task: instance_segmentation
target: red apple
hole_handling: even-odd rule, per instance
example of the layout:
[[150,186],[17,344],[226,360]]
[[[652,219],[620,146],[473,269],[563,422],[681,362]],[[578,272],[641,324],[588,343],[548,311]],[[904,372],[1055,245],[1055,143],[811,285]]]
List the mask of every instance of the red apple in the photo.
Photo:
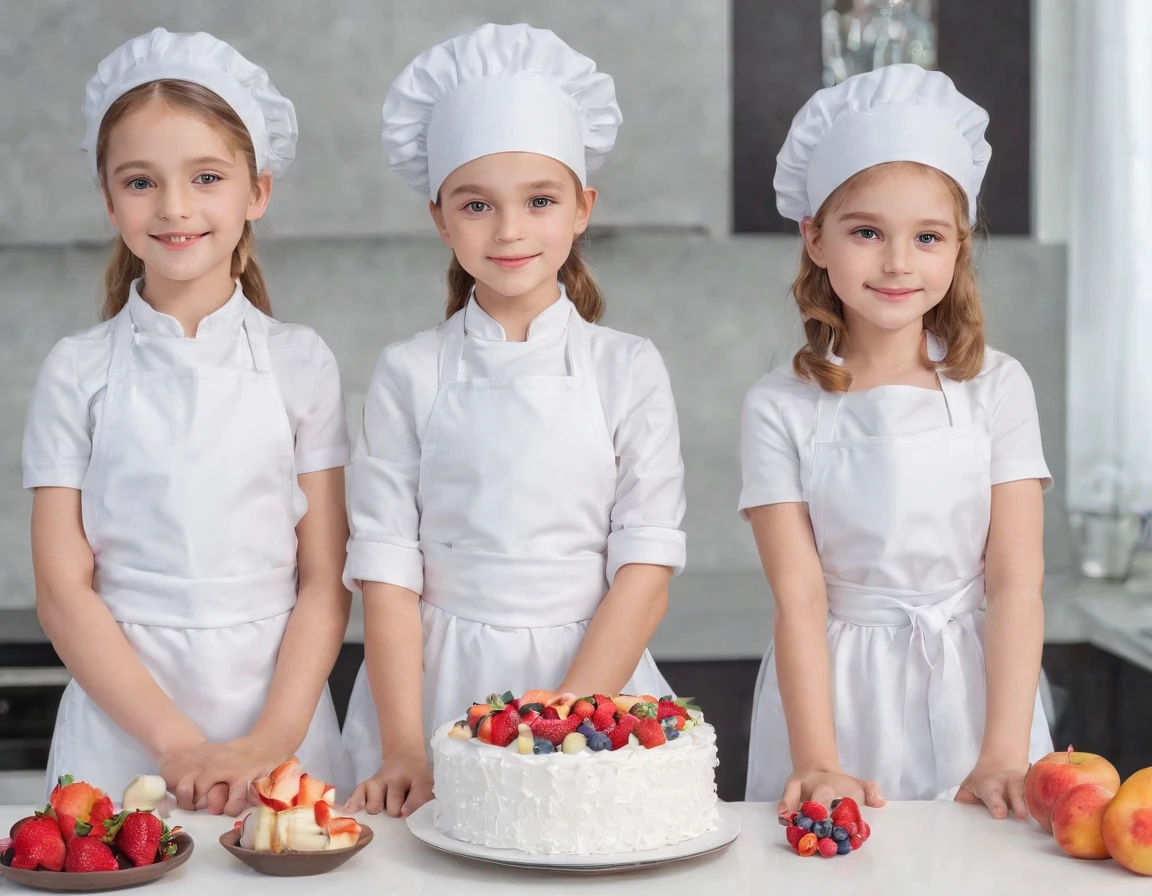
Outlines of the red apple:
[[1113,793],[1120,789],[1120,777],[1112,764],[1102,757],[1091,753],[1075,752],[1070,745],[1067,751],[1051,753],[1034,763],[1029,770],[1025,784],[1025,797],[1029,813],[1045,831],[1052,833],[1052,809],[1057,799],[1066,791],[1079,784],[1095,784]]
[[1051,815],[1054,838],[1063,851],[1073,857],[1087,859],[1108,859],[1110,854],[1103,840],[1102,827],[1105,812],[1113,797],[1112,792],[1096,784],[1079,784],[1065,791],[1054,804]]

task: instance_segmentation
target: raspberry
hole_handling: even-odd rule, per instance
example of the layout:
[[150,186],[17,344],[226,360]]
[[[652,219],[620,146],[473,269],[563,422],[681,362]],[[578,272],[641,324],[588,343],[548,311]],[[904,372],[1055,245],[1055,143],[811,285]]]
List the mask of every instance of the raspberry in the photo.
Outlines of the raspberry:
[[825,858],[835,856],[838,851],[838,844],[829,837],[818,839],[817,848],[821,855]]
[[814,801],[807,801],[802,804],[800,808],[801,813],[816,822],[822,821],[828,818],[828,813],[824,806]]
[[870,836],[870,827],[867,822],[861,821],[859,828],[859,835],[863,841],[867,841]]
[[806,832],[799,828],[794,826],[787,827],[786,833],[787,841],[791,847],[796,848],[803,837],[806,836]]
[[817,849],[817,839],[814,834],[808,833],[801,838],[796,847],[798,854],[805,857],[814,854]]

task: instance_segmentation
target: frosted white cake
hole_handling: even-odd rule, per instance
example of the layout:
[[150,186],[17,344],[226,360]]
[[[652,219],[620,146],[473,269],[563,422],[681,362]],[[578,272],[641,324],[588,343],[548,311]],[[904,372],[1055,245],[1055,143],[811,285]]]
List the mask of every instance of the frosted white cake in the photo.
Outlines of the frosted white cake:
[[455,724],[442,725],[432,737],[437,829],[456,839],[489,847],[547,854],[610,854],[657,848],[687,840],[716,829],[718,812],[714,768],[718,765],[714,728],[693,712],[696,726],[649,750],[633,741],[613,750],[521,755],[515,742],[505,747],[448,736]]

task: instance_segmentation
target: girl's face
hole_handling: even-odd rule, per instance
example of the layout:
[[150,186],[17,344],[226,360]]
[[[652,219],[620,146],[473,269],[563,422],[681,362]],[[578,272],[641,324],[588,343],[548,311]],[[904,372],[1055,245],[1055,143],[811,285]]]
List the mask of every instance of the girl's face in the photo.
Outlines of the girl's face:
[[106,200],[109,219],[131,251],[143,261],[148,283],[204,281],[230,285],[232,257],[246,222],[263,216],[271,191],[271,178],[263,175],[254,185],[244,152],[227,141],[221,131],[201,119],[154,100],[122,117],[110,132],[104,167]]
[[814,263],[827,270],[831,284],[844,307],[844,316],[850,330],[871,327],[891,331],[920,324],[923,316],[943,299],[952,283],[960,242],[956,203],[942,176],[920,166],[891,164],[877,167],[827,212],[821,228],[815,228],[809,218],[802,225],[807,252]]
[[560,162],[536,153],[510,152],[489,155],[471,161],[453,171],[440,188],[440,202],[429,206],[442,239],[454,252],[462,267],[476,279],[478,290],[486,288],[505,298],[525,297],[554,289],[558,272],[567,259],[575,239],[586,229],[596,196],[595,189],[584,189],[582,199],[578,195],[576,182],[570,170]]

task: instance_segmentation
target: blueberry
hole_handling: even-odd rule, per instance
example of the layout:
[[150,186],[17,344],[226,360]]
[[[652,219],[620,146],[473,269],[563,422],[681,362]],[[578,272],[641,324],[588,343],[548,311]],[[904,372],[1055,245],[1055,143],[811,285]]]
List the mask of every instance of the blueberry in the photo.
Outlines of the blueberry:
[[829,808],[833,810],[841,803],[842,799],[841,798],[837,798],[832,801]]
[[815,823],[814,823],[812,819],[802,814],[800,814],[795,818],[794,825],[807,832],[812,830]]
[[815,823],[812,828],[812,832],[815,833],[818,839],[826,838],[830,836],[832,831],[833,825],[830,819],[825,819],[825,820]]
[[837,841],[837,855],[846,855],[852,851],[851,843],[848,839]]
[[833,827],[831,834],[832,839],[836,841],[843,841],[848,839],[848,835],[844,828],[837,825]]
[[593,734],[597,733],[595,729],[588,721],[585,721],[580,724],[576,730],[580,733],[584,735],[586,739],[591,738]]
[[533,754],[552,754],[555,750],[554,745],[546,739],[537,737],[534,740]]
[[611,742],[606,734],[599,732],[594,732],[592,736],[588,737],[587,746],[591,751],[598,751],[611,750]]
[[669,741],[675,740],[679,735],[679,731],[674,728],[667,728],[664,732],[666,740]]

